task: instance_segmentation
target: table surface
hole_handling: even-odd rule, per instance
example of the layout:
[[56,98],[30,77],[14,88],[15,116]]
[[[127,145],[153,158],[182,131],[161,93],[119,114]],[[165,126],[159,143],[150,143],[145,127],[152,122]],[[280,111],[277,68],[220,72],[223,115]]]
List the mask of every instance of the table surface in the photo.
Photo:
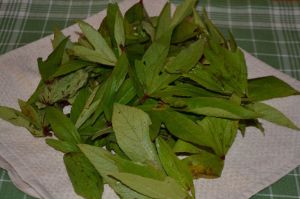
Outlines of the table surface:
[[[236,38],[239,46],[243,48],[258,58],[285,73],[299,80],[300,78],[300,0],[294,0],[206,0],[200,1],[199,8],[201,3],[205,5],[210,16],[216,25],[224,32],[231,31]],[[62,29],[74,23],[74,19],[83,19],[96,13],[104,9],[109,1],[107,0],[51,0],[47,1],[31,0],[0,0],[0,54],[2,54],[36,40],[50,34],[55,27]],[[300,167],[298,167],[277,182],[261,191],[250,199],[300,199]],[[12,184],[5,170],[0,169],[0,199],[34,199],[20,191]],[[173,0],[172,3],[180,3],[181,0]]]

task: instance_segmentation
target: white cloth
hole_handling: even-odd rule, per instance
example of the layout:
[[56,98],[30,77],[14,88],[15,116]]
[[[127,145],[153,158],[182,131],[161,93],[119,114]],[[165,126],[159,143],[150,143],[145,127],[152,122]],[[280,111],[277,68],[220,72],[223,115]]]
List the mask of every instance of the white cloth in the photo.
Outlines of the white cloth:
[[[277,126],[267,122],[263,122],[266,131],[264,136],[254,128],[248,128],[244,138],[238,135],[226,159],[225,167],[221,178],[212,180],[196,180],[197,199],[243,199],[248,198],[285,175],[300,164],[300,132]],[[46,199],[74,199],[81,198],[74,193],[65,169],[61,153],[54,150],[45,144],[44,140],[35,138],[23,128],[16,127],[0,120],[0,167],[7,169],[12,180],[19,188],[30,195]],[[37,57],[46,57],[51,51],[50,36],[10,52],[0,57],[0,66],[1,70],[0,77],[0,104],[8,106],[17,107],[17,99],[27,99],[37,86],[39,79],[36,61]],[[255,77],[269,75],[274,75],[290,84],[300,91],[300,82],[274,69],[245,52],[250,77]],[[286,98],[272,100],[268,102],[283,112],[300,127],[300,95]],[[146,7],[150,15],[158,15],[166,0],[145,1]],[[105,14],[104,11],[86,20],[97,28]],[[106,187],[103,199],[117,198],[110,188]],[[128,0],[120,3],[120,8],[124,11],[137,0]],[[78,26],[71,26],[64,31],[65,34],[74,36],[74,31],[78,30]]]

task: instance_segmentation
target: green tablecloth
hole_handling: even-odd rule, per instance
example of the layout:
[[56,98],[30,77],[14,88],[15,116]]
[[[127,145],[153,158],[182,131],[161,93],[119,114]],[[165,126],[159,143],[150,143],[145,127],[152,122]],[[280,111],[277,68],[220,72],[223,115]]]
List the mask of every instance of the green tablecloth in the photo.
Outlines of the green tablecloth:
[[[274,67],[299,80],[300,78],[300,1],[294,0],[216,0],[200,1],[200,4],[205,4],[208,12],[213,20],[222,31],[226,32],[230,30],[236,38],[239,45],[250,53]],[[0,0],[0,55],[43,37],[51,33],[54,27],[63,28],[73,24],[75,19],[82,19],[87,17],[102,10],[106,7],[108,0],[51,0],[47,1],[29,0]],[[300,166],[274,184],[253,196],[252,199],[300,199]],[[0,199],[30,199],[33,197],[28,196],[17,189],[11,182],[5,170],[0,169]],[[173,0],[174,3],[179,3],[181,0]]]

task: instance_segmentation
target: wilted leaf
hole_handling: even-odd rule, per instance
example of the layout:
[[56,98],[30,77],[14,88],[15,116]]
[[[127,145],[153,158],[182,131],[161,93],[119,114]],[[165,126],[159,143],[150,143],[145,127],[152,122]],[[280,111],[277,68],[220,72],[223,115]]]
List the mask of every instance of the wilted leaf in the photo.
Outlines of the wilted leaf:
[[40,97],[40,102],[46,105],[51,105],[61,100],[65,100],[75,95],[78,90],[86,84],[88,77],[88,73],[82,70],[79,70],[75,72],[61,78],[56,79],[52,82],[50,84],[46,84],[40,92],[39,99]]
[[224,161],[217,156],[211,153],[202,150],[202,152],[194,155],[189,156],[183,160],[189,167],[195,179],[202,178],[213,178],[220,177],[224,166]]
[[23,127],[25,128],[32,133],[33,137],[34,136],[40,137],[45,136],[42,129],[39,129],[34,126],[29,120],[26,116],[19,111],[12,108],[1,106],[0,107],[0,119],[2,119],[16,126]]

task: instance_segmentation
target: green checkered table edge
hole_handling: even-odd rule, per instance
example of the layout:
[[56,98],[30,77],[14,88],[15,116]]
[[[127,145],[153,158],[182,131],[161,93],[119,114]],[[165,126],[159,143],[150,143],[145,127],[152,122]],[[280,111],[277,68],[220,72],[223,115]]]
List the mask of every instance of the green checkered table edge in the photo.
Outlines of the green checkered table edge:
[[[270,65],[295,78],[300,81],[300,1],[296,0],[206,0],[199,3],[199,10],[201,9],[201,5],[205,5],[209,15],[214,22],[225,34],[230,30],[235,36],[239,46]],[[51,0],[47,1],[29,0],[0,0],[0,54],[2,54],[36,40],[50,34],[55,27],[62,29],[74,23],[75,19],[83,19],[105,9],[109,0]],[[261,191],[250,199],[300,199],[300,167],[298,167],[277,182]],[[16,188],[12,183],[6,171],[0,168],[0,199],[34,199]],[[173,0],[172,3],[180,3],[181,0]]]

